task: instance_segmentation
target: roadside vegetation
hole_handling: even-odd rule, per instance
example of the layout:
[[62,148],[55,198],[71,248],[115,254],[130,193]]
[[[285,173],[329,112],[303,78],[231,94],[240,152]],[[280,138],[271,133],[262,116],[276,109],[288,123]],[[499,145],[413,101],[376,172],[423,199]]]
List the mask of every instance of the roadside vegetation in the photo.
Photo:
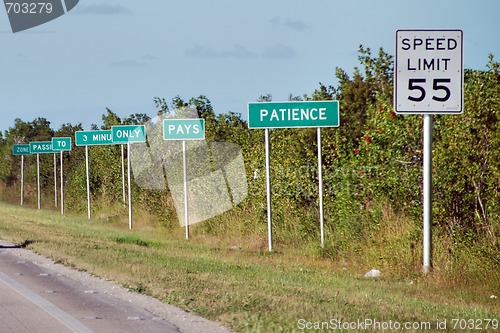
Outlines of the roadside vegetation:
[[[98,218],[90,221],[72,214],[63,216],[57,212],[28,209],[0,203],[0,236],[19,244],[29,241],[29,248],[60,263],[115,281],[134,291],[146,294],[223,324],[237,332],[298,332],[307,325],[339,325],[338,320],[344,323],[363,322],[358,331],[371,328],[366,321],[409,323],[422,326],[405,332],[417,332],[427,325],[435,331],[437,322],[447,321],[447,331],[453,331],[453,319],[484,319],[481,325],[486,328],[486,319],[498,319],[500,304],[492,295],[498,295],[498,280],[484,279],[486,284],[465,284],[457,279],[446,279],[441,273],[424,277],[414,270],[419,267],[385,268],[380,279],[367,279],[363,277],[366,267],[373,259],[354,254],[334,260],[312,252],[303,244],[270,253],[263,249],[261,237],[234,238],[206,235],[196,226],[191,240],[185,241],[183,231],[173,232],[154,228],[145,221],[141,221],[133,231],[128,229],[125,215],[122,222]],[[389,251],[380,251],[381,245],[360,244],[359,249],[371,256],[376,254],[389,255]],[[395,230],[402,226],[396,217],[390,217],[388,221]],[[474,265],[479,263],[471,256]]]
[[[375,56],[369,49],[359,47],[360,68],[355,68],[352,75],[341,69],[336,70],[337,86],[320,83],[314,92],[300,96],[290,96],[290,100],[340,100],[341,127],[322,130],[325,194],[325,248],[320,247],[316,158],[316,133],[314,129],[271,130],[271,167],[274,240],[274,252],[268,253],[265,201],[265,181],[264,136],[261,130],[249,130],[243,117],[236,113],[216,113],[207,97],[201,96],[184,101],[179,95],[170,100],[154,98],[155,114],[167,114],[187,104],[195,106],[199,117],[205,118],[207,142],[233,142],[242,148],[248,182],[248,197],[234,209],[192,227],[190,241],[184,239],[169,190],[144,190],[134,184],[134,230],[129,231],[127,209],[122,202],[121,154],[118,146],[90,147],[92,220],[86,220],[85,150],[78,146],[65,155],[66,215],[60,216],[54,206],[53,159],[42,156],[41,175],[44,211],[36,211],[36,159],[27,157],[25,167],[25,208],[16,207],[19,203],[20,159],[11,152],[13,143],[50,140],[54,136],[74,136],[75,131],[83,129],[81,125],[63,124],[59,130],[51,129],[49,121],[41,117],[29,122],[20,119],[0,137],[0,197],[6,204],[0,205],[0,237],[21,243],[31,239],[30,248],[64,263],[119,282],[134,290],[149,294],[211,319],[219,321],[239,332],[297,332],[297,320],[320,321],[333,319],[354,320],[367,318],[406,321],[434,321],[447,318],[498,318],[500,289],[500,64],[491,56],[484,70],[465,70],[464,108],[463,115],[434,116],[433,177],[433,271],[422,276],[422,116],[397,116],[393,110],[393,59],[381,49]],[[135,114],[123,119],[107,108],[100,126],[94,124],[91,129],[106,129],[119,124],[142,124],[151,118],[146,114]],[[382,272],[381,279],[367,280],[361,276],[374,267]],[[262,101],[272,100],[272,95],[266,94],[257,98]]]

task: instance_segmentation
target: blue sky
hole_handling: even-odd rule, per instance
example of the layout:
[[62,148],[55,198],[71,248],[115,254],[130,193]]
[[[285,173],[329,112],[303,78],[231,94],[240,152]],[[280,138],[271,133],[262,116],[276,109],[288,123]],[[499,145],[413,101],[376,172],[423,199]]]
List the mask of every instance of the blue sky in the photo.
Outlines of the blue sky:
[[163,97],[169,100],[177,94],[186,99],[203,94],[210,99],[217,113],[235,112],[245,114],[247,103],[254,101],[262,94],[270,93],[275,101],[287,99],[289,94],[297,95],[310,94],[322,83],[335,84],[335,68],[339,67],[350,73],[358,65],[357,51],[360,44],[370,48],[376,53],[380,47],[394,55],[395,35],[397,29],[462,29],[464,33],[464,68],[485,69],[490,52],[500,61],[500,19],[500,0],[471,0],[387,0],[383,1],[363,0],[250,0],[145,0],[80,0],[79,4],[68,14],[33,29],[12,34],[5,10],[0,10],[0,131],[13,127],[16,117],[28,122],[42,116],[50,121],[55,130],[63,123],[82,123],[87,130],[93,122],[101,126],[101,117],[107,106],[123,118],[135,112],[155,116],[154,96]]

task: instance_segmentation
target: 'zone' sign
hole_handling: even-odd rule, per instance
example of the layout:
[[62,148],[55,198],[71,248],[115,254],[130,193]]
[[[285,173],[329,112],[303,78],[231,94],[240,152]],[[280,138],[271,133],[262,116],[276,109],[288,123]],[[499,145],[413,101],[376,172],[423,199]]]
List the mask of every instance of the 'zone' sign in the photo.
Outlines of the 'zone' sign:
[[462,30],[398,30],[396,34],[395,89],[394,96],[395,112],[402,114],[460,114],[463,110],[463,35]]

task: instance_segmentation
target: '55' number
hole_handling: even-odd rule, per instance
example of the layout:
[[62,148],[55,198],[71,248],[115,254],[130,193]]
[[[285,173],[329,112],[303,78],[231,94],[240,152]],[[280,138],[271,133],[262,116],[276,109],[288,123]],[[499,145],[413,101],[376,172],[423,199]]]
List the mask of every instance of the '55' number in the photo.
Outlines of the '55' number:
[[[444,96],[433,96],[432,99],[439,102],[443,102],[447,101],[450,97],[451,93],[448,87],[442,84],[445,83],[450,83],[452,79],[433,79],[433,90],[436,91],[440,90],[444,91]],[[413,96],[408,96],[408,99],[415,102],[420,102],[424,100],[426,96],[426,92],[424,88],[420,83],[425,83],[427,79],[409,79],[408,88],[410,90],[415,90],[420,92],[420,95],[415,97]]]

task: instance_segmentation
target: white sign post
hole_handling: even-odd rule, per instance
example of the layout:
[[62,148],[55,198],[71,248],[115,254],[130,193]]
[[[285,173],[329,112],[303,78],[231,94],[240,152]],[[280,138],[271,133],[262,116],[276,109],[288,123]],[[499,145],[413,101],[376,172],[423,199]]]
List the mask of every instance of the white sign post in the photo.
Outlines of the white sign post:
[[91,217],[91,203],[90,186],[89,167],[89,146],[87,145],[85,146],[86,158],[86,175],[87,195],[87,206],[88,218],[90,221]]
[[318,185],[319,205],[320,227],[320,239],[321,247],[324,248],[324,218],[323,195],[323,187],[322,164],[322,154],[321,133],[321,129],[319,126],[317,129],[317,151],[318,173]]
[[41,154],[37,153],[37,198],[38,196],[37,203],[37,207],[39,211],[41,208],[41,194],[40,175],[40,155]]
[[463,32],[459,30],[397,30],[396,35],[396,49],[394,99],[394,109],[397,114],[423,114],[423,153],[424,157],[423,162],[423,271],[426,275],[431,269],[431,256],[432,188],[432,114],[462,114],[463,107]]
[[272,206],[271,189],[270,166],[270,145],[269,130],[267,127],[265,130],[265,150],[266,158],[265,156],[266,166],[266,197],[267,211],[268,233],[268,250],[272,252]]
[[189,239],[189,201],[188,190],[187,159],[186,140],[205,140],[205,119],[192,118],[194,119],[163,119],[163,139],[170,141],[182,141],[183,161],[183,179],[184,201],[184,213],[185,231],[186,239]]
[[[29,142],[29,150],[30,154],[37,154],[37,179],[38,201],[38,209],[41,210],[41,196],[40,173],[40,154],[56,153],[57,151],[53,150],[52,143],[51,141],[38,141],[34,142]],[[55,177],[56,179],[56,174]]]
[[323,198],[322,161],[321,150],[321,127],[339,127],[339,101],[329,101],[299,101],[277,102],[261,102],[248,104],[248,110],[249,128],[254,129],[265,129],[266,172],[266,185],[267,209],[268,231],[268,249],[272,252],[272,225],[271,202],[270,165],[270,153],[269,128],[317,128],[318,154],[318,179],[320,231],[320,237],[321,247],[324,248],[324,231]]
[[[146,130],[145,125],[120,125],[118,126],[112,126],[111,130],[112,134],[112,139],[113,143],[118,144],[127,144],[127,155],[128,163],[127,161],[128,173],[128,192],[129,214],[129,229],[132,229],[132,199],[131,176],[131,153],[130,144],[135,142],[142,143],[146,142]],[[123,167],[122,169],[122,175],[123,173]]]
[[[64,188],[63,165],[63,151],[71,151],[72,141],[71,137],[53,137],[52,140],[52,146],[54,151],[60,151],[60,192],[61,199],[60,197],[61,214],[65,215],[64,214]],[[54,153],[54,158],[56,155]]]
[[60,197],[61,205],[61,214],[64,215],[64,174],[63,169],[64,171],[63,155],[63,151],[61,151],[60,154],[60,193],[61,199]]
[[20,193],[21,198],[20,201],[22,207],[24,203],[24,155],[22,155],[21,158],[21,195]]
[[89,150],[88,146],[101,145],[112,145],[113,143],[111,130],[98,130],[94,131],[79,131],[75,132],[75,146],[85,146],[86,164],[87,202],[88,219],[91,220],[91,200],[90,187],[89,164]]
[[[121,144],[122,183],[123,201],[126,205],[125,181],[124,145],[127,144],[128,149],[130,147],[129,142],[145,142],[145,125],[132,125],[130,126],[113,126],[111,130],[81,131],[75,132],[75,142],[76,146],[85,146],[86,152],[86,171],[87,185],[88,219],[91,219],[91,201],[89,175],[89,150],[88,146],[103,145],[112,145]],[[132,229],[132,208],[130,203],[129,206],[129,225]],[[129,185],[129,202],[131,202],[131,189]],[[130,185],[130,166],[129,168],[128,174],[129,178],[128,182]]]
[[122,178],[122,188],[123,204],[125,205],[127,204],[126,197],[125,178],[125,174],[124,151],[124,146],[122,143],[121,148],[121,160]]
[[29,144],[15,144],[12,149],[13,155],[21,155],[21,194],[20,203],[22,207],[24,203],[24,156],[26,155],[30,155],[30,151]]
[[55,153],[53,154],[54,176],[54,203],[56,210],[58,207],[58,202],[57,183],[57,154]]

